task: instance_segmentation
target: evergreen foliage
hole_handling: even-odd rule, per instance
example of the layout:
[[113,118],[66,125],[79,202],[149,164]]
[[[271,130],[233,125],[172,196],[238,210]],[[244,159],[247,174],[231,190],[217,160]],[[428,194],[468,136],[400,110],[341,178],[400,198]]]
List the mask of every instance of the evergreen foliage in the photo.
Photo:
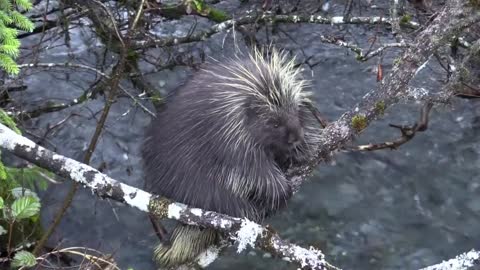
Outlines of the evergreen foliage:
[[18,35],[18,29],[30,32],[34,30],[34,24],[25,16],[18,11],[20,10],[27,11],[32,8],[32,3],[28,0],[0,0],[0,69],[4,69],[8,73],[14,75],[18,74],[19,69],[14,59],[19,55],[20,42],[17,37]]

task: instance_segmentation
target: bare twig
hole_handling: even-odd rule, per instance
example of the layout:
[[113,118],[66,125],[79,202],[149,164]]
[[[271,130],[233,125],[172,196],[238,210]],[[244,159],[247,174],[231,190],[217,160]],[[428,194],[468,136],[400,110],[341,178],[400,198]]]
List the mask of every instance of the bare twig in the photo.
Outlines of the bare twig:
[[389,149],[394,150],[410,140],[415,136],[417,132],[421,132],[425,131],[428,127],[429,114],[434,103],[426,103],[422,108],[420,117],[418,121],[412,126],[403,126],[391,124],[389,126],[399,129],[401,133],[401,137],[392,141],[374,144],[360,145],[358,146],[348,147],[348,149],[360,151],[371,151],[383,149]]
[[[118,37],[121,41],[122,46],[120,50],[120,58],[113,71],[113,75],[111,79],[111,84],[110,91],[103,110],[99,121],[96,126],[96,128],[89,145],[85,154],[84,161],[85,165],[89,163],[97,144],[107,119],[108,115],[116,97],[122,75],[124,71],[128,55],[128,48],[130,39],[124,42],[121,35],[117,32]],[[33,253],[37,255],[39,254],[43,247],[43,246],[60,222],[66,211],[69,208],[78,189],[78,182],[74,182],[63,202],[61,209],[57,213],[53,222],[42,236],[34,250]],[[140,4],[139,12],[142,11],[143,0]],[[134,22],[129,30],[133,30]],[[113,22],[115,22],[112,16],[111,18]],[[118,29],[115,25],[114,29]],[[100,3],[103,8],[104,6]],[[131,31],[128,33],[132,34]]]
[[[86,65],[67,62],[64,63],[35,63],[23,64],[19,65],[19,68],[56,68],[60,67],[69,68],[75,68],[82,69],[93,72],[99,75],[105,79],[111,81],[113,77],[93,67]],[[84,99],[85,95],[83,95],[76,99],[75,99],[68,103],[64,103],[49,105],[48,106],[30,111],[19,112],[19,114],[28,116],[33,118],[44,112],[50,112],[62,110],[78,104],[86,100]],[[120,84],[117,86],[129,97],[133,100],[134,104],[138,104],[142,109],[144,111],[154,117],[155,117],[155,113],[154,113],[141,103],[141,101],[126,89]],[[91,96],[87,95],[87,99]]]

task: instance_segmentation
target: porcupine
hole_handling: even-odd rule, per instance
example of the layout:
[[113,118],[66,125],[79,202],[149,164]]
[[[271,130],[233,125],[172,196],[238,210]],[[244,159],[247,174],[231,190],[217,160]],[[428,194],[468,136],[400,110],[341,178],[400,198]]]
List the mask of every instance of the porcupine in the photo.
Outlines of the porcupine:
[[[262,52],[256,49],[251,53],[222,61],[214,60],[208,63],[170,97],[148,129],[143,147],[146,187],[149,191],[188,205],[237,217],[245,217],[258,222],[283,207],[292,194],[292,187],[283,173],[293,164],[300,164],[313,157],[313,148],[317,142],[320,126],[310,111],[311,99],[299,70],[295,68],[294,59],[289,60],[285,54],[273,49],[269,51],[270,57],[264,58]],[[203,251],[220,240],[222,235],[212,229],[202,229],[198,227],[178,223],[171,235],[169,243],[160,244],[154,251],[155,260],[162,267],[176,266],[190,262]]]

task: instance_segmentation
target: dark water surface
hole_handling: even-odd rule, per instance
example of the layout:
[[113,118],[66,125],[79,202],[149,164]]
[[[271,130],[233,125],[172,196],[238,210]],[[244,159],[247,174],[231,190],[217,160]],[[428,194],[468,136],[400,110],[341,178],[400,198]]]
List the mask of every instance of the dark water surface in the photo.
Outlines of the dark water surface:
[[[365,153],[336,153],[333,164],[321,164],[311,178],[292,199],[288,208],[269,221],[282,236],[303,246],[314,245],[322,249],[330,262],[345,269],[413,269],[432,264],[479,246],[480,236],[480,179],[478,175],[480,160],[478,101],[457,100],[452,107],[436,107],[433,111],[429,129],[395,152],[389,150]],[[115,258],[122,268],[152,269],[151,254],[156,238],[145,214],[115,202],[98,200],[90,191],[81,189],[55,235],[54,244],[60,243],[64,246],[84,246],[115,254]],[[305,25],[281,27],[292,39],[283,36],[275,38],[274,42],[294,51],[301,61],[303,53],[314,56],[310,62],[319,62],[311,71],[306,67],[305,76],[311,79],[320,111],[333,121],[376,85],[374,69],[377,59],[364,63],[358,63],[352,54],[343,49],[325,45],[318,41],[318,34],[325,34],[331,26]],[[144,130],[151,118],[139,108],[131,109],[132,101],[123,97],[114,105],[91,163],[95,168],[106,162],[105,174],[139,188],[143,185],[139,149]],[[102,98],[60,112],[47,114],[27,123],[33,134],[42,135],[47,125],[59,122],[71,112],[78,114],[70,118],[65,125],[48,136],[48,147],[64,155],[82,160],[104,103]],[[92,74],[75,70],[67,76],[61,72],[37,72],[27,77],[28,91],[16,94],[18,100],[25,100],[29,107],[41,104],[48,100],[69,100],[81,94],[95,78]],[[411,124],[418,118],[419,104],[402,104],[388,110],[384,118],[372,124],[356,143],[380,142],[398,136],[397,131],[388,127],[388,123]],[[296,269],[292,265],[270,258],[259,251],[251,251],[239,255],[231,254],[216,261],[209,269]],[[185,81],[192,72],[188,67],[149,75],[148,80],[161,91],[167,91]],[[59,206],[70,185],[51,186],[43,196],[43,221],[48,225]],[[99,51],[88,49],[88,44],[95,44],[88,32],[74,31],[72,38],[76,57],[84,63],[95,63]],[[438,68],[433,62],[419,74],[415,84],[435,88]],[[52,43],[52,48],[41,56],[41,62],[63,62],[69,59],[64,47],[55,48]],[[226,34],[222,33],[203,45],[207,55],[218,55]],[[175,33],[180,36],[191,27],[188,23],[173,23],[162,26],[166,34]],[[361,40],[366,40],[373,29],[359,27],[353,29]],[[390,63],[396,55],[394,51],[384,56],[384,63]],[[225,40],[225,46],[231,50],[231,36]],[[382,40],[390,40],[385,34]]]

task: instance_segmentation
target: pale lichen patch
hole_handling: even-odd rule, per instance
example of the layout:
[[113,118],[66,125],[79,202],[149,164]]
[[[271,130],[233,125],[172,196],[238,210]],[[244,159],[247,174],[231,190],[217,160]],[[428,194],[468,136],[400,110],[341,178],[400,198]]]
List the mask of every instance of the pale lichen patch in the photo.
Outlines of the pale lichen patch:
[[20,136],[13,131],[2,124],[0,124],[0,135],[1,147],[5,149],[12,150],[17,146],[21,146],[26,148],[28,151],[28,148],[33,148],[35,147],[35,143],[34,143],[30,140],[21,136]]
[[344,17],[342,16],[334,16],[336,17],[332,17],[331,20],[332,24],[339,24],[344,23]]
[[202,209],[194,208],[189,211],[194,215],[199,217],[202,216],[203,212]]
[[226,219],[216,218],[215,218],[213,222],[215,226],[215,227],[219,227],[226,230],[230,229],[234,224],[232,221]]
[[300,263],[302,267],[302,268],[307,266],[311,267],[315,269],[320,269],[325,266],[324,254],[312,247],[308,250],[304,248],[297,246],[296,245],[293,249],[293,255],[296,259],[296,261]]
[[241,227],[236,234],[235,240],[236,240],[238,244],[237,251],[239,253],[243,251],[248,246],[255,247],[255,242],[260,234],[263,232],[263,228],[259,225],[258,224],[247,219],[243,219],[241,225]]
[[124,192],[124,200],[130,205],[139,209],[143,211],[148,212],[148,206],[151,198],[151,194],[148,193],[138,189],[125,185],[122,184],[121,187]]
[[179,219],[183,210],[186,208],[181,205],[176,203],[173,203],[168,206],[168,218],[177,219]]
[[350,129],[348,125],[344,122],[341,122],[336,125],[336,130],[338,133],[339,137],[343,138],[347,138],[350,134]]
[[406,92],[407,96],[408,96],[416,100],[419,100],[429,95],[429,91],[426,89],[422,87],[417,87],[419,88],[408,88],[407,93]]

